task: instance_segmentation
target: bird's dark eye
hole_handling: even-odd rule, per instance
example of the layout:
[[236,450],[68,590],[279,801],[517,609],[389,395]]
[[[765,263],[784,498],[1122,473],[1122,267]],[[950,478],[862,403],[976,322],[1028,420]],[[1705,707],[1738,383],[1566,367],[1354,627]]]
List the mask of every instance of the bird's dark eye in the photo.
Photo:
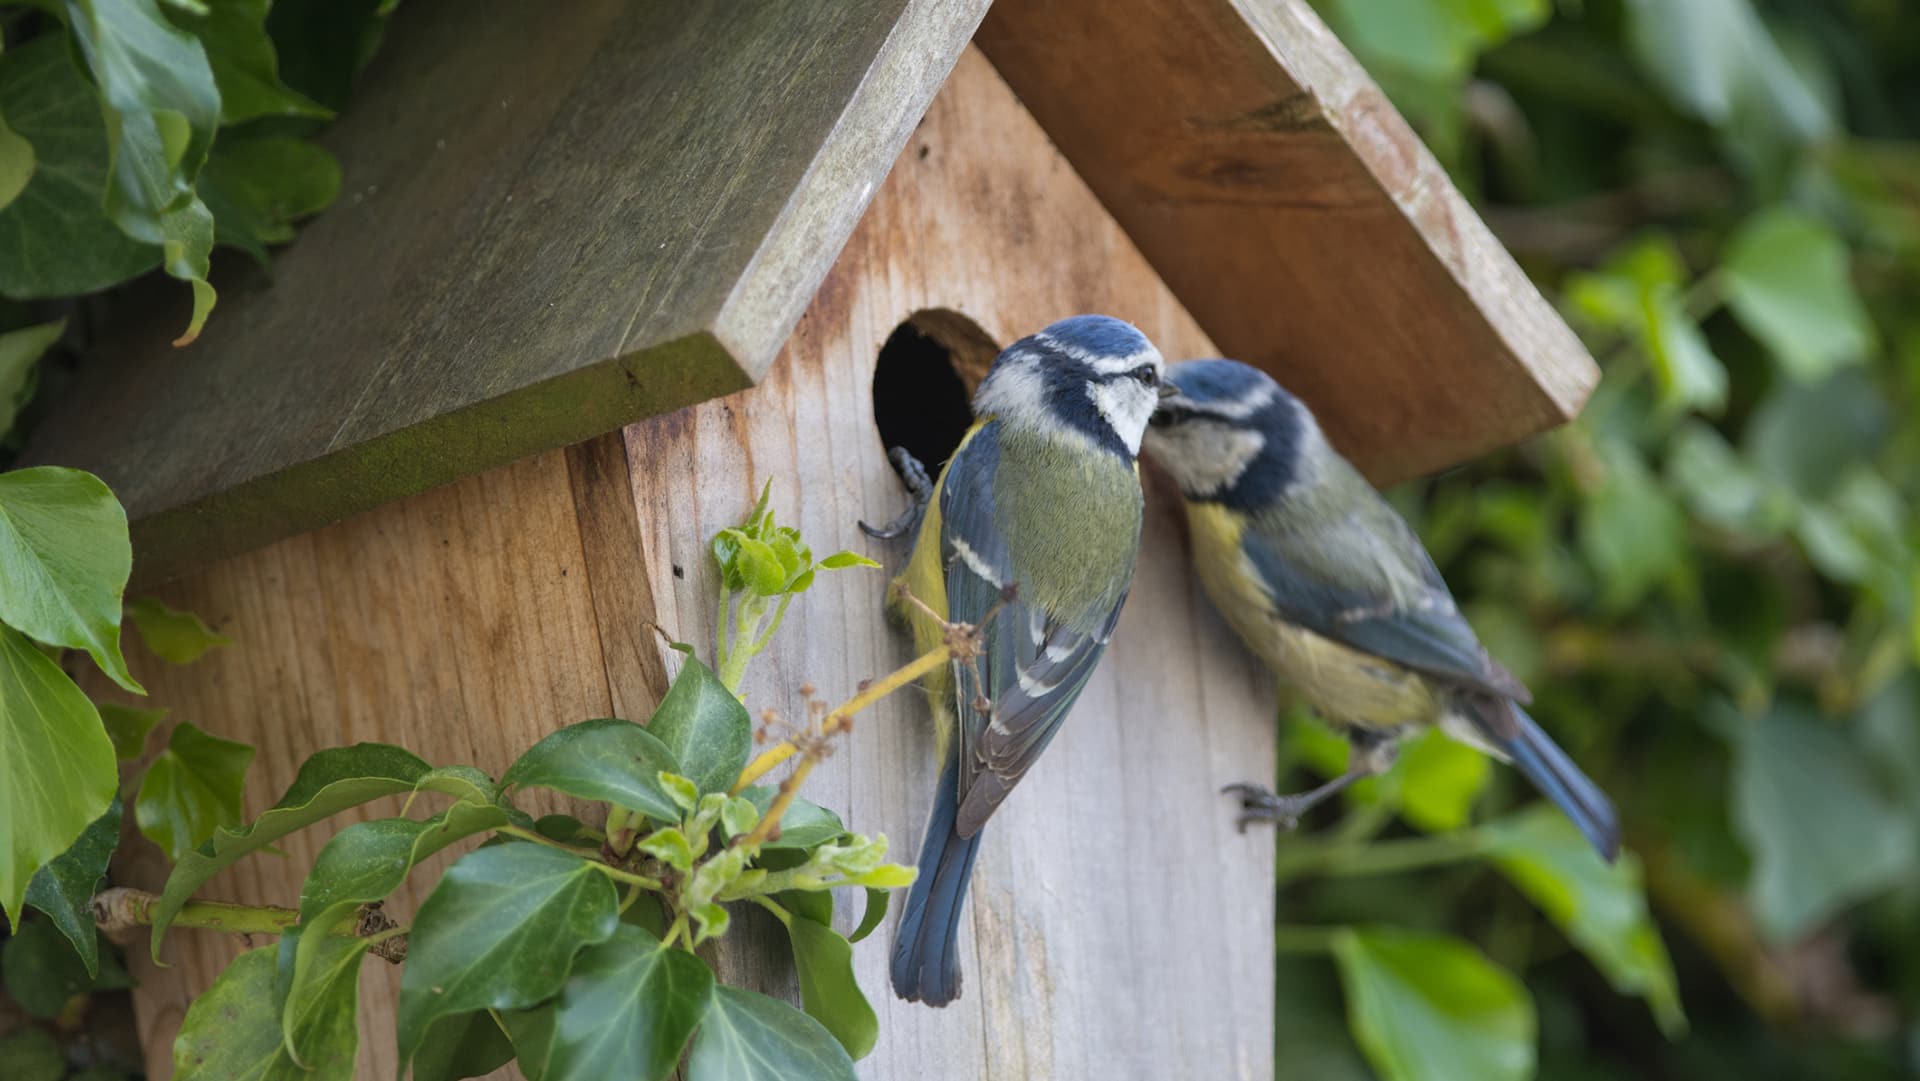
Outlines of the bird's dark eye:
[[1158,428],[1170,426],[1175,419],[1168,410],[1159,410],[1150,416],[1148,422],[1150,426]]
[[1152,364],[1138,366],[1127,374],[1144,385],[1150,387],[1156,386],[1159,380],[1158,372]]

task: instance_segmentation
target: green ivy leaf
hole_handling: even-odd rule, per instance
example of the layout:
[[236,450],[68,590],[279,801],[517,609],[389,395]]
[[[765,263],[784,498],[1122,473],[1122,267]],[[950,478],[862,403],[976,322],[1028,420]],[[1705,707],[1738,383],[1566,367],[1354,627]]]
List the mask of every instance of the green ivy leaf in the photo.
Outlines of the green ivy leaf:
[[127,604],[126,611],[145,644],[157,656],[170,664],[181,665],[193,662],[209,650],[232,642],[231,638],[214,632],[195,614],[174,609],[155,597],[145,597]]
[[332,154],[315,144],[289,136],[270,135],[241,139],[225,136],[213,149],[199,184],[203,199],[215,217],[217,243],[245,250],[264,266],[268,259],[267,245],[289,242],[295,237],[293,222],[320,212],[336,199],[341,183],[340,167]]
[[671,1075],[690,1036],[706,1014],[713,995],[714,977],[704,962],[689,952],[664,947],[658,938],[635,926],[621,925],[610,940],[582,951],[576,961],[556,1009],[544,1081],[595,1081],[617,1078],[639,1081],[661,1081]]
[[616,893],[608,879],[584,859],[547,846],[521,844],[477,849],[453,864],[421,907],[412,926],[408,963],[404,965],[397,1019],[399,1049],[403,1069],[421,1045],[428,1025],[438,1018],[479,1009],[509,1009],[533,1006],[561,991],[577,951],[610,938],[619,925]]
[[1399,813],[1411,824],[1426,831],[1446,831],[1460,828],[1468,823],[1472,809],[1491,775],[1491,765],[1483,753],[1431,730],[1403,743],[1395,767]]
[[354,77],[377,51],[388,15],[397,0],[274,0],[265,24],[277,50],[279,74],[283,83],[309,98],[335,110],[345,106]]
[[[0,109],[0,210],[12,203],[28,185],[36,168],[36,159],[32,144],[13,131],[6,122],[4,111]],[[0,432],[10,425],[10,419],[0,422]]]
[[890,891],[886,889],[874,888],[866,888],[865,893],[865,906],[861,920],[852,934],[847,938],[850,943],[858,943],[870,935],[883,921],[889,905]]
[[242,790],[246,771],[256,751],[246,744],[212,736],[184,721],[173,728],[167,748],[149,766],[134,801],[135,819],[141,833],[161,847],[174,862],[213,836],[217,828],[237,825],[242,819]]
[[97,84],[112,147],[105,205],[108,214],[129,237],[162,248],[162,264],[169,275],[192,284],[195,304],[189,326],[176,345],[192,341],[214,304],[214,291],[206,280],[213,239],[213,219],[195,192],[194,182],[206,158],[220,120],[220,98],[205,51],[198,39],[170,23],[155,0],[65,0],[66,19]]
[[[836,812],[796,797],[782,817],[778,836],[762,845],[763,850],[805,850],[838,839],[848,832]],[[767,814],[777,793],[776,789],[766,786],[751,786],[739,794],[751,802],[762,818]]]
[[819,561],[818,566],[830,570],[842,569],[852,567],[880,568],[881,564],[860,554],[850,551],[842,551],[829,556]]
[[296,958],[280,1019],[286,1055],[310,1073],[305,1076],[352,1078],[358,1047],[357,1011],[360,965],[371,944],[364,938],[314,932],[302,937],[311,944]]
[[1770,478],[1763,476],[1739,455],[1714,428],[1697,421],[1688,421],[1675,432],[1668,451],[1667,471],[1670,484],[1685,496],[1694,515],[1705,521],[1759,541],[1776,537],[1794,520],[1795,502],[1791,490]]
[[[37,361],[65,332],[66,320],[59,320],[0,333],[0,435],[5,435],[11,428],[20,408],[24,406],[30,394]],[[0,162],[4,161],[6,131],[4,122],[0,122]],[[4,165],[0,163],[0,196],[4,195]],[[0,206],[4,205],[6,199],[0,199]]]
[[1466,942],[1447,936],[1384,927],[1340,929],[1334,939],[1334,955],[1347,996],[1349,1026],[1368,1060],[1385,1081],[1525,1081],[1533,1075],[1535,1024],[1533,1005],[1522,983]]
[[15,1081],[59,1081],[66,1076],[67,1070],[65,1059],[51,1034],[37,1027],[23,1026],[0,1037],[0,1076]]
[[101,703],[98,708],[101,719],[114,748],[116,758],[122,762],[134,761],[142,756],[151,730],[168,714],[166,709],[147,709],[114,703]]
[[1840,366],[1864,361],[1875,349],[1873,325],[1853,285],[1848,251],[1842,239],[1818,219],[1793,209],[1777,208],[1762,212],[1746,222],[1730,241],[1721,271],[1726,281],[1728,303],[1736,316],[1768,348],[1787,375],[1806,382],[1824,379]]
[[656,831],[639,841],[635,846],[641,851],[653,856],[677,870],[684,872],[691,869],[694,858],[689,841],[678,827],[667,827]]
[[[58,1016],[72,997],[88,991],[93,982],[89,967],[67,939],[61,929],[48,920],[35,919],[27,921],[16,929],[0,952],[0,980],[8,996],[32,1018],[49,1019]],[[97,950],[97,944],[89,940],[89,951]]]
[[1607,469],[1605,479],[1583,508],[1579,520],[1578,540],[1601,584],[1603,601],[1611,611],[1628,609],[1655,586],[1669,578],[1684,564],[1689,554],[1684,516],[1631,449],[1607,443],[1601,446]]
[[275,951],[271,946],[246,951],[228,965],[210,988],[191,1001],[172,1049],[175,1081],[233,1081],[238,1078],[265,1081],[352,1081],[351,1057],[343,1065],[332,1059],[328,1069],[309,1072],[289,1059],[281,1039],[272,987],[275,967]]
[[689,1060],[688,1076],[703,1081],[856,1081],[852,1060],[831,1033],[803,1012],[767,996],[727,986],[715,986],[713,1002],[695,1038]]
[[205,0],[205,15],[178,15],[174,20],[194,33],[201,40],[219,96],[221,125],[233,125],[264,116],[330,118],[333,112],[284,85],[280,79],[274,47],[264,26],[272,0]]
[[1883,795],[1860,753],[1838,731],[1790,703],[1780,703],[1769,713],[1744,726],[1736,746],[1732,794],[1733,825],[1754,858],[1747,892],[1761,930],[1774,942],[1788,942],[1844,906],[1885,888],[1912,870],[1917,852],[1914,820]]
[[740,775],[751,753],[752,721],[745,707],[718,679],[707,666],[689,657],[645,729],[662,742],[680,767],[679,771],[695,782],[701,793],[726,792]]
[[218,831],[208,844],[183,855],[177,862],[153,911],[152,950],[156,962],[164,935],[182,905],[212,876],[241,858],[290,833],[353,806],[382,796],[410,791],[429,768],[423,760],[400,748],[378,743],[365,743],[324,750],[307,759],[282,799],[247,828]]
[[545,1081],[555,1026],[556,1002],[551,1001],[530,1009],[498,1011],[498,1015],[508,1034],[517,1058],[516,1064],[529,1081]]
[[145,693],[128,671],[119,645],[122,595],[132,566],[125,512],[106,485],[88,472],[58,467],[37,467],[0,474],[0,583],[0,621],[32,638],[53,645],[86,650],[108,676],[128,691]]
[[[412,1081],[450,1081],[489,1074],[515,1058],[515,1049],[491,1011],[476,1011],[467,1014],[442,1018],[430,1026],[427,1037],[412,1063]],[[540,1075],[528,1069],[523,1061],[522,1072],[532,1081],[538,1081]]]
[[1600,859],[1577,829],[1553,807],[1542,804],[1482,827],[1494,864],[1558,926],[1606,976],[1616,991],[1645,998],[1663,1032],[1671,1039],[1684,1035],[1687,1026],[1670,958],[1649,913],[1642,886],[1640,865],[1631,852],[1624,852],[1613,866]]
[[785,590],[786,573],[776,552],[765,542],[742,536],[739,540],[734,566],[738,568],[743,587],[760,596],[776,596]]
[[159,266],[161,250],[124,234],[104,212],[102,198],[108,182],[109,140],[96,89],[76,64],[71,39],[63,32],[43,33],[0,55],[0,109],[17,134],[32,144],[37,164],[24,190],[0,209],[0,233],[11,256],[0,262],[0,295],[18,298],[58,297],[95,292]]
[[1785,55],[1748,0],[1691,0],[1687,3],[1671,3],[1666,0],[1628,0],[1628,39],[1642,63],[1677,104],[1705,121],[1723,127],[1745,118],[1759,119],[1792,141],[1817,139],[1833,127],[1833,119],[1820,99]]
[[785,922],[793,950],[804,1011],[818,1021],[837,1039],[851,1059],[858,1060],[870,1053],[878,1040],[879,1024],[875,1013],[855,978],[850,941],[833,930],[830,924],[797,912]]
[[120,800],[113,799],[105,813],[89,825],[73,845],[33,874],[24,896],[25,904],[41,910],[69,940],[90,978],[98,975],[100,967],[91,901],[118,843],[123,812]]
[[112,748],[93,705],[56,664],[18,631],[0,625],[0,746],[7,750],[0,758],[0,902],[11,925],[18,927],[30,880],[41,868],[70,848],[114,801],[118,781]]
[[582,722],[552,733],[519,757],[501,778],[501,786],[546,787],[581,798],[613,803],[643,813],[661,822],[679,821],[681,810],[657,780],[660,772],[682,773],[670,749],[644,727],[621,719],[606,718]]

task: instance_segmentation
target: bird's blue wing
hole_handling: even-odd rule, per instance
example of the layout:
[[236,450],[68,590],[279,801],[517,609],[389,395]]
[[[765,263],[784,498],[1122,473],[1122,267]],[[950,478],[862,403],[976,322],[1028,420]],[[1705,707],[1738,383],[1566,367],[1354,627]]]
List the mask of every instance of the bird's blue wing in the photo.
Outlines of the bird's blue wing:
[[[975,434],[948,467],[941,489],[942,554],[945,561],[949,620],[979,625],[987,616],[984,653],[970,664],[955,662],[959,811],[954,828],[964,838],[977,832],[1050,742],[1104,651],[1121,608],[1119,603],[1092,635],[1073,630],[1018,592],[1019,578],[995,512],[994,481],[1001,457],[997,423],[990,423]],[[1009,586],[1017,587],[1012,600],[1005,597]]]
[[[1461,613],[1417,538],[1395,514],[1388,522],[1360,522],[1350,519],[1314,530],[1246,529],[1241,548],[1259,575],[1281,619],[1347,646],[1447,682],[1530,703],[1528,689],[1488,655]],[[1407,581],[1397,592],[1384,587],[1378,577],[1361,578],[1365,586],[1334,580],[1320,568],[1388,559],[1406,561]],[[1394,535],[1382,538],[1383,528]]]

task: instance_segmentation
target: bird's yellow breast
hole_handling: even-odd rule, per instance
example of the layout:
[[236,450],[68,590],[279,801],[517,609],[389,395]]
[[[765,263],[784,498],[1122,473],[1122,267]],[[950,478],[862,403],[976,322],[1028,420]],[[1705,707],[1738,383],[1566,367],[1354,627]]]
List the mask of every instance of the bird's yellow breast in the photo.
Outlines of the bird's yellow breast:
[[1196,568],[1203,585],[1218,610],[1247,645],[1329,721],[1369,728],[1391,728],[1436,722],[1439,704],[1424,678],[1383,659],[1353,649],[1286,621],[1276,608],[1272,594],[1241,544],[1248,519],[1216,503],[1188,502],[1187,507]]

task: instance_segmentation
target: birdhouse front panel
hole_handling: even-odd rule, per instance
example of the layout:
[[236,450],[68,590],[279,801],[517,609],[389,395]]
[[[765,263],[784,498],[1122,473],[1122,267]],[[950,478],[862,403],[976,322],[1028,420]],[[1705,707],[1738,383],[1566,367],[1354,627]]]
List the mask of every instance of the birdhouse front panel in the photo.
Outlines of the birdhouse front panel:
[[[248,782],[249,813],[265,809],[311,752],[360,739],[400,743],[433,762],[469,762],[496,775],[523,749],[558,727],[594,716],[644,717],[663,694],[684,642],[711,658],[716,630],[711,534],[744,518],[766,483],[777,519],[797,525],[819,554],[852,548],[885,567],[822,575],[749,671],[742,691],[750,709],[803,719],[802,684],[835,702],[911,658],[911,642],[883,614],[888,579],[907,559],[908,542],[869,540],[855,523],[893,518],[907,498],[887,460],[888,435],[935,447],[959,438],[966,395],[997,348],[1070,313],[1103,312],[1134,322],[1172,360],[1214,351],[1199,328],[982,56],[968,50],[907,144],[764,379],[753,388],[628,426],[624,432],[495,469],[215,565],[164,590],[169,602],[201,613],[237,643],[188,668],[159,670],[148,686],[180,718],[261,747]],[[881,1016],[879,1046],[858,1068],[868,1078],[1264,1078],[1272,1075],[1272,838],[1238,832],[1222,784],[1271,781],[1274,765],[1274,692],[1192,583],[1174,495],[1149,472],[1146,523],[1136,578],[1111,646],[1058,738],[986,828],[961,937],[962,997],[944,1010],[898,1001],[887,989],[888,924],[853,951],[857,976]],[[806,797],[840,812],[850,828],[891,838],[893,858],[910,863],[936,788],[934,737],[923,695],[909,689],[863,715],[806,784]],[[168,1076],[168,1049],[189,995],[205,988],[242,944],[176,931],[159,970],[136,956],[140,1023],[154,1077]],[[712,959],[724,980],[795,999],[798,986],[777,922],[746,911]],[[207,894],[256,903],[291,903],[329,825],[282,843],[292,859],[255,858],[211,882]],[[363,977],[360,1076],[392,1076],[395,971],[371,964]],[[156,886],[160,867],[129,858],[120,871],[133,884]],[[422,896],[402,890],[389,907],[403,921]],[[850,929],[859,905],[847,897],[836,922]]]

